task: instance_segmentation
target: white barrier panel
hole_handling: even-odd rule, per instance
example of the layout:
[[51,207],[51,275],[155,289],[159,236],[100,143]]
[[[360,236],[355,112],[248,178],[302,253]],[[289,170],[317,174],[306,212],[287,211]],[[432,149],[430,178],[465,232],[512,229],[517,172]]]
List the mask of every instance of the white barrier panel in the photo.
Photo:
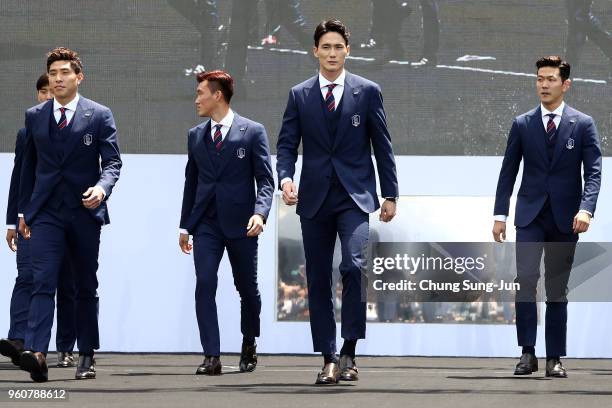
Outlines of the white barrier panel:
[[[195,275],[192,258],[181,253],[178,247],[178,230],[186,155],[131,155],[125,154],[121,178],[110,200],[111,225],[103,228],[99,275],[101,347],[105,351],[201,352],[194,306]],[[508,325],[431,324],[368,323],[366,340],[359,342],[358,353],[377,355],[497,356],[517,356],[515,327]],[[502,157],[425,157],[403,156],[397,158],[401,195],[472,196],[493,197]],[[266,230],[259,241],[259,281],[262,298],[262,324],[258,350],[262,353],[312,353],[309,323],[279,322],[275,320],[276,277],[275,268],[276,211],[272,209]],[[572,303],[569,308],[568,351],[571,357],[612,357],[609,341],[612,336],[612,323],[602,317],[612,314],[612,303]],[[493,198],[489,209],[478,208],[467,214],[454,208],[442,208],[434,213],[424,208],[419,221],[411,227],[419,241],[442,240],[433,233],[441,227],[448,229],[448,240],[489,241],[491,237]],[[229,263],[225,256],[221,264],[217,300],[223,352],[239,352],[241,343],[239,300],[233,284]],[[14,255],[5,247],[0,253],[0,337],[6,335],[9,325],[9,302],[16,272]],[[610,241],[612,228],[612,183],[603,182],[597,212],[590,231],[581,237],[581,241]],[[0,213],[4,218],[13,154],[0,154]],[[539,328],[537,353],[544,355],[543,328]],[[604,170],[612,164],[612,159],[604,158]],[[394,222],[403,222],[401,213]],[[393,230],[392,223],[384,228]]]

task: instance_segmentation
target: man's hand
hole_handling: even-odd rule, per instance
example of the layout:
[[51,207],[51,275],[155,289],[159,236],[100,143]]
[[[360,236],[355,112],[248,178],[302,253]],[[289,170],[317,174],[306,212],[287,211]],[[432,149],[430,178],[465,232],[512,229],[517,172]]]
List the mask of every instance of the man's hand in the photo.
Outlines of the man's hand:
[[16,252],[17,248],[17,241],[18,237],[17,230],[13,228],[9,228],[8,230],[7,228],[6,239],[7,243],[11,251]]
[[283,200],[286,204],[290,206],[295,205],[298,201],[297,187],[293,181],[286,181],[282,187],[283,194],[282,195]]
[[31,238],[31,234],[30,227],[26,225],[25,221],[23,217],[19,217],[19,225],[18,229],[20,234],[21,234],[24,239],[28,240]]
[[84,198],[82,200],[84,206],[89,209],[94,209],[98,207],[102,202],[105,196],[104,190],[99,186],[95,186],[87,189],[87,190],[83,195]]
[[493,233],[493,237],[496,242],[504,242],[506,239],[506,222],[500,221],[494,221],[494,224],[492,232]]
[[189,234],[185,234],[181,233],[179,235],[179,245],[183,253],[188,254],[190,254],[193,247],[191,243],[189,241]]
[[262,216],[258,214],[254,214],[249,220],[247,227],[247,237],[255,237],[262,233],[263,232],[264,220]]
[[396,214],[396,202],[389,200],[385,200],[382,205],[380,213],[379,220],[384,222],[388,222],[392,220]]
[[584,212],[578,212],[574,218],[573,225],[573,232],[576,234],[582,233],[587,231],[590,225],[591,217],[588,213]]

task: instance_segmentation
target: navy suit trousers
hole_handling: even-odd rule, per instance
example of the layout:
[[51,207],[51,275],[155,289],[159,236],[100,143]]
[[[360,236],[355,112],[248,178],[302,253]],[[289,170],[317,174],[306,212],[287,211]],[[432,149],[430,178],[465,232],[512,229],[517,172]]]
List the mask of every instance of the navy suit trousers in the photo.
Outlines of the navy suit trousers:
[[[10,326],[8,338],[24,340],[26,331],[32,290],[32,271],[30,257],[30,243],[20,235],[17,242],[18,248],[16,256],[18,272],[12,294],[10,306]],[[57,295],[57,322],[56,345],[57,351],[72,352],[76,341],[75,291],[75,286],[67,257],[65,257],[59,279]]]
[[90,353],[99,348],[97,278],[98,260],[101,226],[85,208],[70,208],[62,206],[56,210],[44,207],[33,220],[31,227],[30,249],[33,285],[28,320],[28,327],[25,338],[25,349],[46,353],[48,349],[55,305],[54,298],[58,284],[58,279],[66,253],[70,254],[71,265],[74,272],[74,281],[76,289],[76,310],[75,315],[78,350],[83,353]]
[[333,287],[332,268],[334,249],[337,235],[340,239],[342,259],[339,267],[343,285],[342,290],[341,332],[343,339],[354,340],[365,338],[366,324],[366,312],[365,291],[367,285],[362,282],[366,277],[365,272],[368,240],[369,236],[369,215],[361,210],[354,202],[341,184],[336,181],[331,186],[321,208],[312,219],[301,217],[301,225],[306,263],[306,271],[308,287],[308,299],[310,320],[314,351],[329,354],[336,352],[336,325],[334,309],[335,288]]
[[519,346],[535,346],[537,335],[537,308],[536,299],[537,285],[540,275],[540,263],[544,252],[546,303],[545,326],[546,352],[549,357],[560,357],[566,355],[567,307],[567,287],[573,262],[574,255],[578,234],[560,232],[556,224],[548,200],[537,217],[527,227],[517,227],[516,241],[517,277],[515,281],[520,284],[520,289],[516,294],[516,325],[518,342]]
[[260,333],[260,322],[261,300],[257,282],[257,259],[258,237],[248,237],[236,239],[227,239],[224,235],[216,218],[210,218],[205,216],[200,222],[193,233],[193,246],[196,275],[196,290],[195,295],[196,313],[204,355],[220,356],[220,338],[216,303],[215,299],[218,280],[218,268],[225,249],[227,249],[229,259],[232,269],[235,287],[239,293],[241,301],[241,331],[244,337],[258,337]]

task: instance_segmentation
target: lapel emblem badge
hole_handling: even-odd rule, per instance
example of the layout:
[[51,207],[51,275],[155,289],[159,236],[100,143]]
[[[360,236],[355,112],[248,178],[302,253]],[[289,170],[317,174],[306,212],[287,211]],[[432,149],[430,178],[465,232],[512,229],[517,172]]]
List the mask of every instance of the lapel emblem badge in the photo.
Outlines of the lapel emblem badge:
[[239,159],[243,159],[245,157],[246,153],[245,149],[243,148],[238,148],[237,151],[237,156]]
[[85,146],[89,146],[91,145],[93,141],[93,137],[91,134],[87,133],[83,138],[83,142]]
[[575,143],[573,138],[570,138],[567,140],[566,147],[569,151],[570,150],[574,148]]
[[357,127],[360,125],[360,115],[358,114],[356,114],[351,117],[352,126]]

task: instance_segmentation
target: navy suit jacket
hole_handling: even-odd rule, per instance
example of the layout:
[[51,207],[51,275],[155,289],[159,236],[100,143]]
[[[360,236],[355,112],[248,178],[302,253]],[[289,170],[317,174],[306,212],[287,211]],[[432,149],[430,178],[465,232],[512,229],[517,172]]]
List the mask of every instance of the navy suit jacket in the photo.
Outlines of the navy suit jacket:
[[274,186],[267,136],[264,126],[241,116],[235,113],[232,124],[223,142],[221,151],[222,163],[219,168],[215,167],[208,151],[206,138],[211,138],[211,125],[210,120],[191,129],[188,134],[188,160],[186,168],[180,227],[192,233],[204,214],[214,196],[220,227],[227,238],[234,239],[246,237],[248,220],[256,213],[267,219],[271,208]]
[[9,192],[7,207],[6,222],[7,225],[18,225],[18,212],[19,190],[21,168],[23,160],[23,154],[25,143],[26,133],[26,129],[23,128],[18,131],[15,148],[14,166],[12,171]]
[[19,212],[24,214],[25,222],[29,225],[46,203],[59,183],[63,181],[69,188],[70,193],[82,198],[82,194],[90,187],[97,185],[101,186],[106,194],[104,202],[97,208],[88,210],[101,225],[110,223],[106,201],[110,197],[113,188],[120,175],[122,163],[117,142],[117,133],[112,112],[106,107],[80,96],[71,124],[70,132],[68,138],[64,143],[63,159],[58,158],[57,147],[53,145],[49,133],[50,120],[52,120],[53,99],[26,110],[26,141],[24,149],[19,196]]
[[395,163],[390,136],[387,127],[381,91],[377,84],[366,79],[346,72],[344,88],[341,103],[341,114],[335,139],[330,134],[321,105],[322,97],[318,75],[292,88],[290,92],[277,145],[277,169],[279,181],[287,177],[293,179],[300,141],[303,145],[303,161],[299,187],[297,213],[306,218],[313,218],[322,204],[329,189],[333,169],[339,180],[360,209],[370,214],[379,208],[374,167],[371,157],[372,147],[376,160],[382,197],[398,197],[398,186]]
[[[533,221],[549,197],[555,223],[561,232],[572,233],[573,219],[579,210],[585,210],[594,215],[601,182],[602,157],[597,129],[592,118],[566,105],[562,114],[552,161],[548,159],[542,113],[540,107],[517,117],[513,122],[508,139],[507,146],[498,181],[494,211],[494,215],[507,215],[513,188],[521,160],[523,160],[523,175],[517,199],[515,215],[515,226],[524,228]],[[584,169],[584,189],[582,183],[581,168]]]

